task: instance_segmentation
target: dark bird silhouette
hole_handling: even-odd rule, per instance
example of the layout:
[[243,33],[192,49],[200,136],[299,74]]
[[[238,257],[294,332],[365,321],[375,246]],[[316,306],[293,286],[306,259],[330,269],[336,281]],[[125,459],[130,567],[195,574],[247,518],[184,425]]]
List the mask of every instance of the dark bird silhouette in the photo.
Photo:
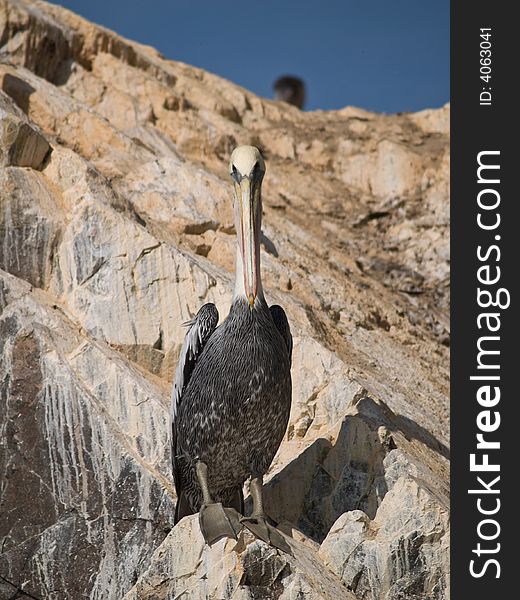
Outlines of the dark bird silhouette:
[[275,100],[282,101],[293,105],[300,109],[303,109],[305,102],[305,97],[306,93],[304,80],[293,76],[283,76],[276,80],[273,86]]
[[[265,164],[257,148],[242,145],[233,152],[230,163],[230,174],[234,183],[234,209],[238,241],[237,248],[235,290],[228,316],[218,328],[218,311],[213,303],[204,304],[191,322],[181,351],[172,393],[172,456],[175,485],[178,497],[175,518],[176,523],[184,516],[199,511],[201,529],[206,540],[209,544],[223,535],[235,537],[244,525],[262,539],[287,551],[287,545],[280,534],[267,522],[262,503],[263,478],[279,447],[287,426],[291,403],[291,365],[292,339],[286,315],[280,306],[267,306],[260,277],[260,243],[262,210],[261,185],[265,170]],[[251,517],[244,517],[242,486],[249,477],[253,509]]]

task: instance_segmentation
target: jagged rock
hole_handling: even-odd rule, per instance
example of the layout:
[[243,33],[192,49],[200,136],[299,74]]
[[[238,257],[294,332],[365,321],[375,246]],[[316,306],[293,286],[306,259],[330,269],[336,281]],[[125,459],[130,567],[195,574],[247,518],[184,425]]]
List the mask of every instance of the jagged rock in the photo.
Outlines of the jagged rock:
[[40,172],[14,167],[4,167],[0,172],[0,187],[2,198],[0,209],[0,234],[2,242],[0,246],[0,267],[28,281],[36,287],[45,287],[49,283],[53,267],[53,257],[60,238],[62,214],[54,193],[45,177]]
[[30,167],[34,169],[39,169],[51,150],[50,146],[45,138],[32,126],[28,123],[24,114],[6,94],[0,91],[0,166],[9,166]]
[[167,415],[162,392],[110,349],[85,338],[56,305],[48,304],[47,295],[2,272],[0,279],[0,335],[2,355],[0,370],[2,409],[0,419],[2,438],[2,522],[3,534],[0,573],[7,581],[23,583],[25,589],[53,599],[79,597],[87,590],[99,597],[118,597],[143,562],[148,560],[149,549],[161,541],[172,517],[171,486],[169,475],[169,459]]
[[319,555],[324,561],[358,597],[374,600],[396,600],[403,597],[412,600],[435,600],[449,597],[448,528],[449,502],[432,473],[411,463],[401,451],[393,450],[384,461],[386,482],[389,487],[373,521],[360,509],[343,513],[332,527],[320,548]]
[[124,598],[124,600],[149,600],[157,598],[172,600],[183,596],[195,600],[259,599],[288,600],[295,598],[304,598],[310,600],[356,600],[354,596],[335,575],[324,568],[315,551],[297,539],[284,536],[291,549],[292,555],[279,551],[256,539],[246,529],[240,533],[237,541],[225,538],[218,541],[210,547],[205,545],[198,524],[198,517],[195,515],[184,519],[175,527],[152,557],[150,566]]
[[[55,5],[30,0],[0,0],[0,475],[0,597],[11,597],[17,589],[52,600],[87,597],[97,600],[118,600],[124,596],[165,598],[189,579],[193,593],[231,594],[246,598],[262,598],[268,582],[280,598],[307,597],[348,596],[347,585],[359,599],[447,598],[448,547],[447,502],[448,489],[449,293],[449,106],[416,114],[380,115],[349,106],[339,111],[303,112],[262,98],[205,71],[162,58],[155,50],[124,39]],[[296,547],[291,559],[250,540],[236,552],[228,542],[203,549],[193,517],[170,533],[174,497],[169,458],[169,389],[186,322],[206,300],[215,302],[223,319],[232,294],[235,242],[227,162],[232,148],[241,142],[259,145],[267,158],[262,246],[263,281],[269,301],[284,305],[293,330],[293,403],[287,435],[267,477],[265,504],[270,515],[292,531]],[[161,584],[161,568],[169,573]]]

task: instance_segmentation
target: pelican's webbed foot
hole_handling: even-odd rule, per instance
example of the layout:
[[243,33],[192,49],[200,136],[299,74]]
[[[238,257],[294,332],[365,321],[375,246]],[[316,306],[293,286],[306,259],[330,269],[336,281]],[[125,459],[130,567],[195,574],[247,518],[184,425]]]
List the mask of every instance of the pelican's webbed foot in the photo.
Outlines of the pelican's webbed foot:
[[281,533],[274,527],[268,523],[267,518],[263,515],[253,515],[249,517],[242,517],[239,522],[250,531],[252,532],[255,537],[262,540],[266,543],[288,554],[292,554],[291,548],[285,540]]
[[242,517],[239,522],[254,534],[257,538],[274,547],[279,549],[288,554],[292,554],[290,547],[282,535],[276,528],[269,524],[263,509],[263,500],[262,496],[263,478],[261,477],[252,478],[250,488],[253,504],[253,514],[249,517]]
[[207,465],[199,460],[196,464],[196,473],[203,496],[203,503],[199,511],[199,520],[200,528],[206,543],[210,545],[217,540],[223,537],[227,537],[237,539],[239,533],[243,527],[240,523],[240,515],[234,508],[226,508],[220,503],[216,503],[212,499],[209,491]]
[[237,539],[238,535],[243,527],[240,521],[240,514],[235,510],[231,508],[226,508],[220,503],[210,503],[208,504],[203,504],[199,512],[199,520],[200,528],[206,543],[210,545],[214,542],[223,537],[227,537]]

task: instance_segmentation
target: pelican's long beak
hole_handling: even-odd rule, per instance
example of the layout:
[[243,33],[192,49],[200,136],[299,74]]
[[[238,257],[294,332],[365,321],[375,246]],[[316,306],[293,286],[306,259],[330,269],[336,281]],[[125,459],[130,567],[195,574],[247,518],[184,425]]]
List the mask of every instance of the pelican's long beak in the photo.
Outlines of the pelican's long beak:
[[240,226],[238,233],[243,265],[244,287],[247,298],[251,309],[254,305],[258,291],[258,287],[260,263],[259,259],[260,223],[259,211],[260,195],[260,182],[251,181],[248,177],[243,177],[238,185],[236,190],[239,201],[239,222]]

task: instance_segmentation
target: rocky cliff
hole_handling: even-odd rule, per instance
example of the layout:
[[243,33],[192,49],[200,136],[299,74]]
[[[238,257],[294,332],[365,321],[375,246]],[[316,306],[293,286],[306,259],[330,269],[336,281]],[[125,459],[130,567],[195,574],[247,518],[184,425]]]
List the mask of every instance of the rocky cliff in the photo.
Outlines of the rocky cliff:
[[[388,116],[349,107],[336,111],[303,113],[291,106],[274,103],[200,69],[164,59],[155,50],[124,39],[57,6],[38,1],[0,0],[0,598],[90,599],[243,598],[387,600],[443,600],[448,598],[449,307],[449,108]],[[169,459],[169,389],[184,331],[181,325],[206,301],[214,301],[225,316],[232,290],[235,240],[227,168],[229,153],[238,144],[257,144],[268,161],[264,189],[263,278],[269,301],[284,305],[294,334],[292,411],[288,432],[267,479],[267,510],[280,524],[293,551],[286,555],[246,536],[205,549],[195,516],[171,530],[174,495]]]

